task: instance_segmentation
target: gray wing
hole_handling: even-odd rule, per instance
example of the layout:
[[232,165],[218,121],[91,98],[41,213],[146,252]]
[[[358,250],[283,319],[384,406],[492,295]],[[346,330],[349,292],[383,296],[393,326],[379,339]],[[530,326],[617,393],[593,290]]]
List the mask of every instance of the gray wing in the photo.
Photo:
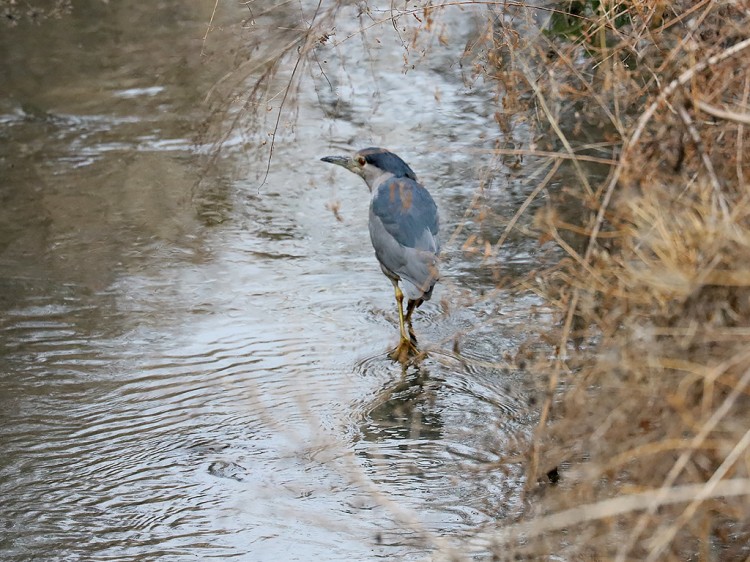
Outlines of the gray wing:
[[432,288],[439,278],[438,265],[439,244],[438,240],[439,222],[436,204],[426,189],[415,181],[403,177],[389,179],[381,184],[373,194],[370,207],[370,235],[378,259],[387,275],[403,281],[404,290],[410,300],[430,299]]

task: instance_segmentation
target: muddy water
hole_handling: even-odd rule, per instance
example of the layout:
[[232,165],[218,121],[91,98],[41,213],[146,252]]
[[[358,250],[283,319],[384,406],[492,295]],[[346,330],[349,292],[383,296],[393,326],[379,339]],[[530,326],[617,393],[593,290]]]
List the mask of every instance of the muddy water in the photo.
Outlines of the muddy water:
[[[415,56],[416,68],[404,67],[404,46],[391,26],[375,28],[362,39],[343,40],[359,27],[356,10],[341,13],[336,36],[320,50],[320,65],[303,66],[293,98],[295,112],[281,122],[269,175],[261,186],[273,117],[234,129],[216,164],[207,172],[202,124],[229,131],[230,119],[216,123],[207,110],[206,95],[233,67],[244,46],[286,40],[301,17],[293,10],[255,11],[251,36],[237,24],[248,13],[227,8],[218,17],[201,58],[202,40],[213,3],[164,2],[138,7],[84,1],[64,20],[2,28],[0,113],[0,557],[4,560],[180,560],[184,559],[315,560],[417,559],[518,513],[523,482],[518,456],[527,444],[534,418],[524,373],[501,367],[504,354],[514,354],[530,322],[533,299],[482,298],[494,285],[487,268],[459,251],[473,221],[451,242],[487,166],[475,150],[490,147],[495,130],[491,87],[470,82],[456,60],[476,28],[475,20],[457,11],[446,42]],[[421,308],[414,325],[430,355],[421,365],[404,370],[385,356],[398,337],[391,288],[375,263],[367,232],[367,190],[357,178],[319,162],[318,158],[372,144],[388,146],[403,155],[431,190],[441,210],[446,262],[434,299]],[[486,186],[497,212],[510,216],[525,194],[507,176]],[[505,249],[505,274],[533,266],[533,251],[520,245]],[[282,88],[294,60],[283,66],[271,88]]]

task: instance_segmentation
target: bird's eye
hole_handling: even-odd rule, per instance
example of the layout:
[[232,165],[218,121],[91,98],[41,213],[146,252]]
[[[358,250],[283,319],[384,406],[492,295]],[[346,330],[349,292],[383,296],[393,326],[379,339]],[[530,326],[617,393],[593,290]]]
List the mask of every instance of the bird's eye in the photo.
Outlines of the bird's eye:
[[364,167],[366,160],[364,156],[357,156],[356,158],[357,162],[360,166]]

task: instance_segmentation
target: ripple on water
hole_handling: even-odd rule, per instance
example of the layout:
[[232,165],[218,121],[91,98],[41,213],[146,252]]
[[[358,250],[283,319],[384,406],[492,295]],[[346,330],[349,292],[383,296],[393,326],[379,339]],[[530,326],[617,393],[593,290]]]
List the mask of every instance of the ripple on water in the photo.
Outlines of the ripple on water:
[[[262,517],[216,526],[215,517],[227,517],[240,508],[232,503],[233,490],[216,482],[240,483],[246,474],[253,474],[248,488],[258,490],[268,483],[256,475],[279,462],[279,456],[295,451],[311,430],[309,413],[299,405],[315,399],[316,389],[300,390],[295,377],[288,374],[297,370],[301,376],[311,371],[308,339],[268,330],[254,339],[247,334],[259,332],[225,318],[232,328],[215,329],[209,326],[170,349],[159,350],[152,343],[115,359],[107,351],[127,343],[79,338],[80,329],[73,322],[57,319],[44,307],[19,311],[4,322],[6,352],[19,367],[26,357],[36,357],[35,363],[23,366],[29,377],[24,381],[4,380],[2,439],[3,462],[0,466],[0,486],[4,499],[3,512],[16,552],[74,553],[81,551],[126,559],[152,542],[172,554],[183,551],[224,558],[246,550],[247,544],[238,550],[231,537],[248,526],[262,534],[266,519]],[[25,391],[14,397],[13,384],[22,384]],[[296,425],[303,430],[297,435],[290,429]],[[36,385],[38,393],[28,393]]]
[[[364,419],[359,424],[361,439],[356,445],[356,451],[374,482],[382,482],[399,505],[413,510],[428,528],[437,533],[472,531],[476,526],[515,514],[519,511],[523,476],[520,459],[530,439],[532,422],[519,380],[519,374],[477,365],[465,359],[444,351],[432,351],[420,365],[405,369],[395,377],[388,378],[395,368],[380,356],[366,358],[358,363],[358,375],[375,377],[384,383],[368,404],[361,404]],[[402,536],[397,529],[390,529],[392,541]]]

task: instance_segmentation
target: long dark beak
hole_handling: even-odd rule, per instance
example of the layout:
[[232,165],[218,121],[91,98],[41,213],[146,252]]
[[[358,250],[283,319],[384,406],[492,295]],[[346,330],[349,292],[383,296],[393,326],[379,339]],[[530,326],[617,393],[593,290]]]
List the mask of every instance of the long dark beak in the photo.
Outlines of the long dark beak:
[[339,165],[349,170],[352,170],[352,159],[347,156],[328,156],[321,158],[321,161]]
[[335,164],[340,166],[356,174],[361,177],[363,177],[363,170],[361,166],[357,165],[353,158],[346,156],[327,156],[320,159],[323,160],[322,161]]
[[356,161],[351,156],[328,156],[321,158],[322,161],[338,165],[355,174],[363,178],[364,180],[364,171],[362,166],[358,165]]

